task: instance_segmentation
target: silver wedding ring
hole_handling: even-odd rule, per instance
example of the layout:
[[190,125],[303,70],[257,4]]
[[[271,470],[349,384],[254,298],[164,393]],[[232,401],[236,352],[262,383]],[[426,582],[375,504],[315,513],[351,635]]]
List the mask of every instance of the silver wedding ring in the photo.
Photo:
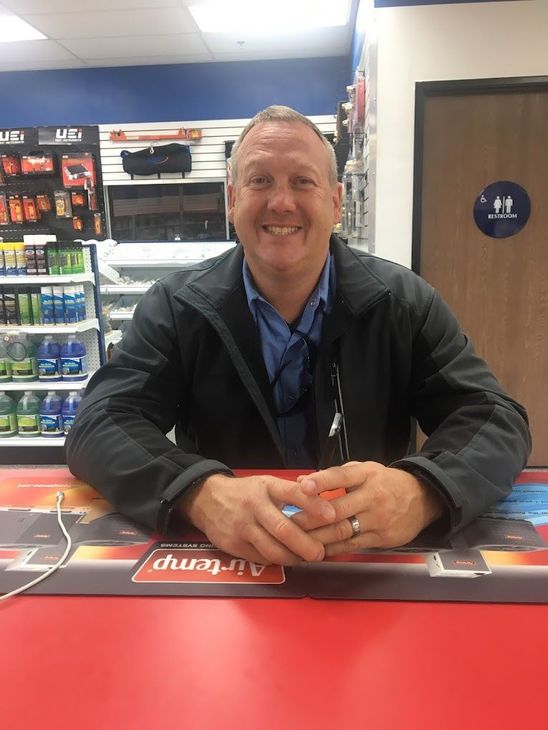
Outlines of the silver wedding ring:
[[357,537],[361,532],[360,522],[356,516],[353,516],[348,518],[349,521],[352,528],[352,538]]

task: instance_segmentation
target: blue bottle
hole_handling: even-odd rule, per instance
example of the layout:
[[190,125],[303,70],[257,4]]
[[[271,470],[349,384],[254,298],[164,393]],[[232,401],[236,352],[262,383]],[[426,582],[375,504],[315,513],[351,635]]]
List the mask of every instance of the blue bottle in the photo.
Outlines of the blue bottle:
[[64,433],[67,434],[72,427],[76,413],[82,399],[81,395],[76,391],[70,391],[68,396],[64,401],[62,407],[62,413],[64,429]]
[[86,349],[83,343],[75,337],[77,335],[69,335],[67,342],[62,344],[60,353],[62,377],[62,381],[78,381],[85,380],[88,376]]
[[40,435],[46,437],[60,437],[64,435],[63,421],[61,409],[62,409],[62,398],[53,391],[49,391],[43,400],[40,406]]
[[47,335],[39,346],[37,351],[38,371],[38,380],[46,382],[56,382],[62,380],[60,364],[60,347],[59,343],[55,342],[52,335]]

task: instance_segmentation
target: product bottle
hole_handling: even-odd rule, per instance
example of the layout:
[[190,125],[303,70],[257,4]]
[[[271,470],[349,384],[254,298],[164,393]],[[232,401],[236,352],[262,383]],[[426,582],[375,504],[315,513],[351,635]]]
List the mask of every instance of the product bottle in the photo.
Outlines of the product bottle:
[[79,310],[76,305],[79,305],[79,299],[77,300],[77,296],[78,294],[76,286],[63,286],[64,311],[65,321],[69,324],[79,322]]
[[86,318],[86,301],[84,285],[81,284],[74,287],[75,291],[75,298],[77,314],[78,321],[84,321]]
[[54,310],[53,287],[49,286],[44,286],[40,288],[40,298],[41,320],[43,324],[54,324]]
[[76,391],[70,391],[68,396],[64,401],[62,407],[62,413],[64,429],[64,433],[67,434],[72,427],[76,413],[82,399],[81,395]]
[[13,246],[15,251],[16,265],[16,272],[18,276],[23,276],[27,275],[27,267],[25,253],[25,246],[23,242],[13,243]]
[[59,248],[57,243],[55,242],[48,241],[46,245],[46,254],[48,273],[51,275],[56,275],[60,274],[59,259]]
[[27,334],[15,334],[9,336],[6,348],[11,364],[12,381],[22,382],[38,380],[38,369],[36,355],[36,349],[33,342]]
[[26,265],[27,275],[37,275],[38,271],[37,269],[36,252],[34,244],[26,243],[24,245],[24,252]]
[[6,343],[7,337],[2,337],[0,340],[0,382],[6,382],[11,381],[11,362],[6,349]]
[[46,335],[37,350],[38,378],[40,381],[51,382],[62,381],[60,361],[60,347],[59,343],[55,342],[52,335]]
[[4,247],[4,251],[5,273],[6,276],[17,276],[17,270],[16,255],[13,243],[6,244],[5,242]]
[[12,400],[13,399],[0,390],[0,438],[5,438],[13,436],[17,434],[16,403]]
[[43,400],[40,406],[40,431],[42,436],[49,437],[59,437],[64,436],[62,412],[62,398],[53,391],[49,391]]
[[19,401],[16,408],[17,424],[19,436],[26,437],[40,437],[40,417],[39,413],[40,407],[40,399],[31,391],[25,391],[23,396]]
[[87,364],[86,349],[83,343],[76,338],[76,335],[68,335],[68,342],[61,344],[61,363],[62,377],[63,381],[79,381],[87,378]]
[[54,324],[65,324],[64,296],[64,287],[60,285],[52,287],[53,308]]

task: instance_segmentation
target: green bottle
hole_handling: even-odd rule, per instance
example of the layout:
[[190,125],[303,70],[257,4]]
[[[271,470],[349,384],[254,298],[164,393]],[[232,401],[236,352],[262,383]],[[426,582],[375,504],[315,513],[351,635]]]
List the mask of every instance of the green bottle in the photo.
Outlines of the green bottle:
[[38,367],[36,353],[36,348],[31,338],[26,334],[17,334],[9,335],[6,347],[8,355],[10,359],[12,380],[16,382],[34,381],[38,379]]
[[17,435],[16,405],[12,398],[7,395],[4,391],[0,391],[0,438],[5,438]]
[[11,362],[6,349],[6,335],[0,339],[0,382],[6,382],[11,381]]
[[39,413],[41,401],[32,391],[25,391],[23,396],[19,401],[16,408],[17,424],[19,436],[26,437],[40,437],[40,417]]

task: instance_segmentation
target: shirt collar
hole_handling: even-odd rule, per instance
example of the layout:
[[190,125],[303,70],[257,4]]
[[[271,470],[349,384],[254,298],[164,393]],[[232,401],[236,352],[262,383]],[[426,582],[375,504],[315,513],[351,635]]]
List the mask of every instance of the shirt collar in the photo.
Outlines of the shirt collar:
[[[314,308],[320,304],[327,313],[330,309],[329,305],[332,300],[333,292],[332,257],[329,251],[317,285],[311,295],[308,301]],[[244,256],[242,270],[244,286],[250,310],[254,313],[257,302],[265,302],[270,304],[256,289],[250,269]]]

